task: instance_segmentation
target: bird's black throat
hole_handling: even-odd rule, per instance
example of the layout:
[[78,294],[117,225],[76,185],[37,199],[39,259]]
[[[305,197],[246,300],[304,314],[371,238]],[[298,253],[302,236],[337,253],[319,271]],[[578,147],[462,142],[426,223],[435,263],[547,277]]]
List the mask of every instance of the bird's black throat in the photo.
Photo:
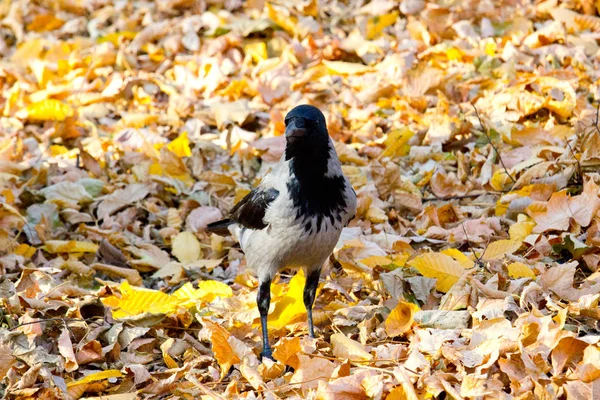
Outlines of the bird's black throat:
[[341,221],[343,209],[347,206],[344,194],[346,182],[342,175],[326,176],[330,154],[328,136],[323,143],[312,141],[298,140],[292,143],[288,143],[286,149],[286,160],[290,160],[291,177],[287,184],[294,207],[297,211],[297,219],[301,220],[307,230],[312,229],[311,220],[316,219],[316,231],[320,230],[322,221],[328,218],[332,224],[336,220]]

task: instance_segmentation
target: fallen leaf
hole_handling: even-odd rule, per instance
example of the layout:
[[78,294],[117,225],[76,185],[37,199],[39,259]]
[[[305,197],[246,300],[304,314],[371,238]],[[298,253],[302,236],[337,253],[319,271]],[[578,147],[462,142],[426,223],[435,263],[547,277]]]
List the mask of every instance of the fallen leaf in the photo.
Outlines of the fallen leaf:
[[372,359],[373,357],[365,348],[362,344],[351,339],[340,333],[337,333],[331,336],[330,340],[333,347],[333,354],[337,357],[355,362],[368,361]]
[[407,262],[408,265],[413,267],[419,271],[424,277],[437,278],[436,289],[442,292],[448,292],[460,277],[465,270],[459,263],[447,255],[439,253],[428,253],[426,254],[420,255]]
[[510,277],[515,278],[530,278],[534,279],[535,275],[530,267],[520,262],[515,262],[507,265],[507,270]]
[[224,328],[212,322],[207,319],[203,318],[202,322],[205,327],[209,331],[212,344],[212,349],[215,355],[215,357],[221,367],[221,377],[224,377],[228,372],[231,366],[240,362],[241,361],[237,355],[236,355],[228,342],[228,339],[230,335]]
[[495,242],[490,243],[481,258],[486,261],[490,261],[503,258],[504,256],[512,254],[519,249],[522,243],[521,241],[509,239],[509,240],[502,239]]
[[146,184],[129,184],[126,188],[117,190],[111,194],[104,197],[103,200],[98,207],[98,215],[100,219],[104,219],[119,210],[143,199],[150,193],[150,186]]
[[70,336],[69,330],[66,328],[62,330],[57,342],[60,354],[65,358],[65,369],[68,373],[78,369],[79,367],[73,350],[73,346],[71,341]]
[[179,261],[184,264],[188,264],[193,262],[199,259],[201,254],[201,250],[200,243],[192,232],[181,232],[173,239],[172,244],[172,251]]
[[386,333],[391,337],[399,336],[409,331],[414,321],[414,315],[419,309],[418,305],[404,301],[400,301],[396,307],[391,312],[385,320],[385,325]]
[[43,247],[45,251],[55,254],[58,253],[96,253],[99,247],[96,243],[77,241],[53,240],[48,240]]
[[62,121],[74,115],[74,110],[70,105],[55,99],[46,99],[28,106],[18,114],[19,117],[39,121]]

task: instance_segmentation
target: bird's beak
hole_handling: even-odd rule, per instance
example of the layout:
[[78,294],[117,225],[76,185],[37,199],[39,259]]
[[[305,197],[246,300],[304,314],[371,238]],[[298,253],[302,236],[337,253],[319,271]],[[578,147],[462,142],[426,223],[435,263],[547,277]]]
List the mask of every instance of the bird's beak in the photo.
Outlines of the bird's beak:
[[295,138],[303,136],[306,134],[306,130],[303,125],[301,121],[296,120],[298,119],[292,119],[288,124],[286,128],[285,134],[286,138]]

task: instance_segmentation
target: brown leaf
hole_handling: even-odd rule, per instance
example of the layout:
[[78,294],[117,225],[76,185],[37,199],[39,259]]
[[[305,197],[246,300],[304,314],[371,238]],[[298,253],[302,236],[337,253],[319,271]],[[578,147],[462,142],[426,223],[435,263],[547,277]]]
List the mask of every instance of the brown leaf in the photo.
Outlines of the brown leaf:
[[82,161],[85,168],[95,176],[99,177],[103,176],[103,171],[100,163],[81,147],[80,146],[79,151]]
[[60,354],[65,358],[65,369],[68,373],[78,369],[79,367],[73,350],[73,346],[70,338],[70,334],[69,330],[65,327],[62,331],[60,335],[57,343]]
[[86,364],[97,362],[103,359],[102,351],[102,347],[101,343],[97,340],[91,340],[80,348],[76,354],[76,361],[80,366]]
[[110,276],[113,276],[127,279],[130,284],[137,286],[141,286],[143,282],[140,274],[137,270],[129,268],[121,267],[100,263],[95,263],[90,266],[94,270],[103,272]]
[[350,376],[336,379],[328,382],[323,380],[319,381],[316,395],[316,399],[321,400],[333,400],[337,399],[360,400],[365,400],[369,398],[362,385],[363,379],[369,373],[364,370],[357,372]]
[[127,259],[123,253],[116,247],[111,244],[108,240],[103,238],[99,245],[98,252],[98,257],[108,264],[114,265],[120,267],[127,267]]
[[12,349],[6,344],[2,343],[0,346],[0,377],[3,379],[14,363],[16,361],[12,353]]
[[104,219],[119,210],[127,206],[135,203],[145,198],[150,193],[151,189],[150,185],[134,183],[129,185],[125,188],[114,191],[112,194],[105,196],[99,206],[97,211],[99,219]]
[[220,210],[215,207],[201,206],[196,208],[190,213],[186,219],[186,229],[192,232],[198,232],[206,228],[208,224],[222,220],[223,216]]
[[319,378],[326,379],[330,378],[335,368],[334,364],[332,362],[325,359],[316,357],[312,358],[306,355],[298,354],[299,365],[291,378],[290,382],[295,383],[302,383],[303,388],[313,388],[317,387]]
[[560,375],[568,364],[574,366],[583,359],[584,351],[589,344],[572,337],[565,337],[559,341],[555,348],[552,351],[551,358],[553,369],[553,375]]

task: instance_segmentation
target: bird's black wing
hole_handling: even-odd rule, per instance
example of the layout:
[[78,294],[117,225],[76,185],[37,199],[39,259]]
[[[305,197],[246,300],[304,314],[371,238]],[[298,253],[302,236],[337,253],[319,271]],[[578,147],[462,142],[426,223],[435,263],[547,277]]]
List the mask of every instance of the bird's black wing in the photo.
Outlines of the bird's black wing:
[[208,230],[217,233],[226,233],[228,226],[234,223],[238,223],[243,226],[250,229],[264,229],[267,225],[264,221],[265,214],[268,207],[279,195],[279,191],[273,188],[266,189],[256,188],[235,205],[230,214],[229,218],[208,225]]

